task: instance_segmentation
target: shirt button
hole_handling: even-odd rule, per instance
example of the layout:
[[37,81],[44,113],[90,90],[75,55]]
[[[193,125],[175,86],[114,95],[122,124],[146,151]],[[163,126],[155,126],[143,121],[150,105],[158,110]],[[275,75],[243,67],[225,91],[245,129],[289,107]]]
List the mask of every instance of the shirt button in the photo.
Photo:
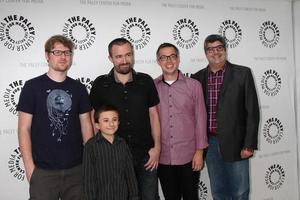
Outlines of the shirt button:
[[169,105],[170,109],[172,106],[173,105]]
[[124,93],[127,94],[127,90],[124,90]]
[[172,134],[170,137],[173,138]]
[[128,112],[130,110],[126,109],[125,108],[125,112]]
[[127,125],[130,125],[130,122],[127,122]]
[[173,125],[170,125],[170,128],[173,128]]

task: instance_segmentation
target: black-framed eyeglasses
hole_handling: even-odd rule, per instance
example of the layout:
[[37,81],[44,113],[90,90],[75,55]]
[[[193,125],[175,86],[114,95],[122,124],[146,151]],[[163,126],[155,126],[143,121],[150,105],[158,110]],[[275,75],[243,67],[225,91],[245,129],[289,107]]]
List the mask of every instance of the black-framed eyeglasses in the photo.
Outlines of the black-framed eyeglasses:
[[206,50],[207,53],[212,53],[216,50],[218,52],[220,52],[224,50],[225,48],[225,46],[223,45],[219,45],[215,47],[207,47]]
[[49,52],[56,56],[60,56],[64,54],[66,56],[70,56],[74,53],[70,50],[66,50],[64,51],[58,50],[54,50]]
[[161,61],[166,61],[170,59],[172,61],[176,61],[178,57],[176,54],[172,54],[168,56],[164,55],[160,56],[159,59]]

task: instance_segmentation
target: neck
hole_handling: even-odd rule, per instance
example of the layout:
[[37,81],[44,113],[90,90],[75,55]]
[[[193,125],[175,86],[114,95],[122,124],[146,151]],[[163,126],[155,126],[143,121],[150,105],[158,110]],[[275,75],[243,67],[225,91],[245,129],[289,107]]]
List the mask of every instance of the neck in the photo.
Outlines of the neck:
[[165,81],[173,81],[177,80],[179,74],[178,69],[175,73],[171,74],[163,74],[163,77]]
[[55,72],[51,70],[50,69],[47,73],[47,76],[51,79],[57,82],[62,82],[66,79],[67,75],[67,72],[56,72],[55,70]]
[[115,71],[115,74],[120,82],[124,85],[129,81],[130,77],[130,73],[124,74],[119,73]]
[[213,65],[209,65],[211,71],[215,73],[216,72],[222,69],[223,69],[223,68],[225,65],[225,63],[220,63],[222,64]]

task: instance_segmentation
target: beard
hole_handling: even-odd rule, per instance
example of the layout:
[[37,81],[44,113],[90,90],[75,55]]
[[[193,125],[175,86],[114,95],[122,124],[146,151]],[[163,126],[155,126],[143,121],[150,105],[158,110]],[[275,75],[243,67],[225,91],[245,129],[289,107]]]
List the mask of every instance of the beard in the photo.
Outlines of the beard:
[[122,64],[114,66],[115,69],[117,73],[119,73],[125,75],[131,72],[132,66],[132,64],[128,63],[124,64]]

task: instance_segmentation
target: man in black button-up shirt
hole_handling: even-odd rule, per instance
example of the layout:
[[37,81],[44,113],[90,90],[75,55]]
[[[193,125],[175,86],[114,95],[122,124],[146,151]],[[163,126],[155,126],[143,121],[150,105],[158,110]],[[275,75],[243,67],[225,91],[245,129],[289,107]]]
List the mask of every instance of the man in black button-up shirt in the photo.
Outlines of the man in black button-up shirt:
[[105,104],[111,104],[117,107],[120,113],[120,124],[118,134],[125,139],[129,146],[133,155],[135,170],[139,186],[139,190],[142,200],[153,200],[157,198],[157,180],[156,169],[158,165],[160,150],[160,125],[156,106],[159,102],[158,94],[155,87],[153,80],[149,75],[136,72],[132,69],[133,65],[133,48],[130,42],[123,38],[117,38],[110,43],[108,48],[109,52],[109,60],[113,63],[114,67],[107,75],[102,75],[95,79],[91,91],[90,96],[93,108],[95,109]]

